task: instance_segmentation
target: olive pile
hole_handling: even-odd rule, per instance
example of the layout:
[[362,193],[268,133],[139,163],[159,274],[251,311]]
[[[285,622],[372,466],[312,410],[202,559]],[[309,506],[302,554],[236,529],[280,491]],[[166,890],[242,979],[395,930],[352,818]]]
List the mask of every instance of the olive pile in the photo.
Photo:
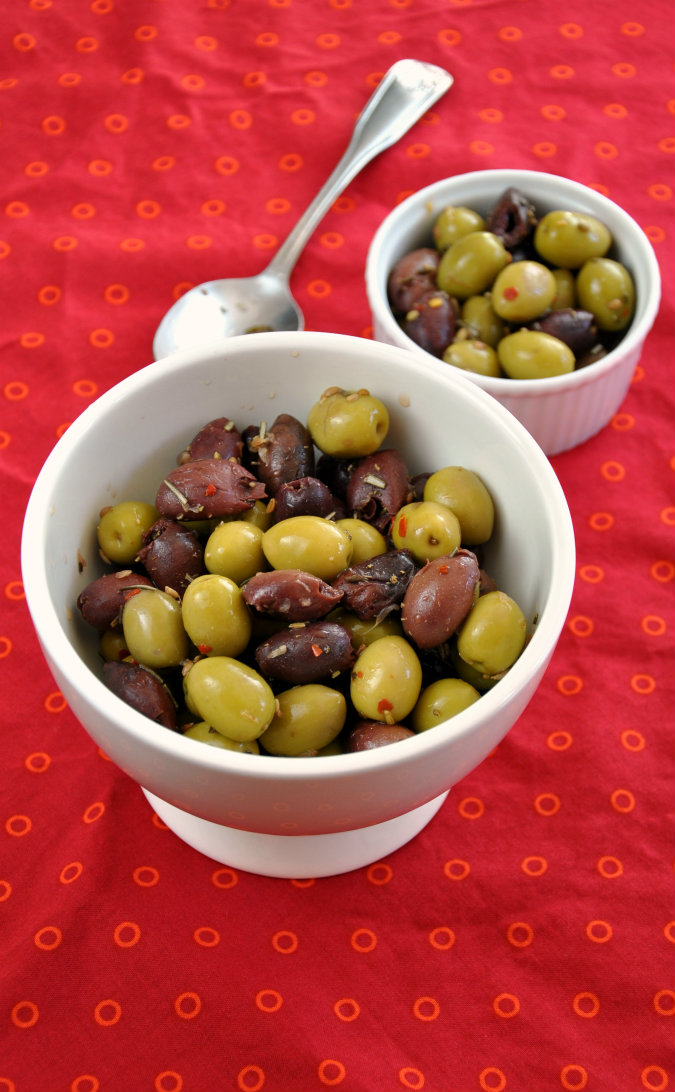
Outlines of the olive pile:
[[434,218],[431,243],[403,255],[389,275],[387,289],[389,304],[405,334],[424,350],[454,366],[483,376],[532,379],[563,375],[594,362],[606,355],[618,342],[633,318],[636,290],[627,268],[610,256],[613,239],[606,225],[590,214],[556,209],[539,216],[533,203],[518,189],[510,186],[485,216],[465,206],[447,206]]
[[154,500],[124,500],[100,511],[97,543],[107,570],[85,587],[76,600],[81,617],[99,634],[103,682],[124,701],[159,724],[215,746],[246,752],[291,756],[360,751],[408,738],[445,720],[474,702],[508,670],[524,648],[527,624],[521,608],[481,568],[479,553],[492,534],[495,515],[492,496],[476,472],[454,465],[413,477],[397,449],[384,447],[390,424],[386,405],[366,390],[348,391],[333,386],[310,408],[306,424],[289,414],[240,430],[228,416],[209,421],[195,436],[157,487]]

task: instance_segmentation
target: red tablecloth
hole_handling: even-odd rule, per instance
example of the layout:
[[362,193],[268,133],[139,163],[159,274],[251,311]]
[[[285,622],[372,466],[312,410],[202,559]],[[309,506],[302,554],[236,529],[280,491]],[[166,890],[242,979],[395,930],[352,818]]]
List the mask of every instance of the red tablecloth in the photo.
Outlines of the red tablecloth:
[[[5,0],[2,17],[0,163],[0,438],[3,500],[0,647],[2,722],[0,853],[0,1092],[523,1092],[663,1092],[673,1089],[673,587],[673,94],[673,11],[671,1],[432,0]],[[389,64],[407,55],[435,62],[455,74],[454,88],[399,144],[370,165],[330,210],[297,265],[292,282],[310,328],[371,336],[362,274],[368,242],[383,216],[408,192],[448,174],[503,165],[564,174],[609,194],[638,220],[653,243],[664,277],[663,306],[624,404],[610,425],[582,447],[552,460],[570,502],[578,544],[577,582],[568,621],[540,691],[501,746],[454,790],[438,815],[417,839],[377,865],[335,878],[296,882],[258,877],[217,864],[185,846],[156,819],[138,787],[104,758],[65,705],[41,657],[23,599],[19,555],[22,515],[33,480],[56,438],[94,397],[150,360],[153,333],[163,313],[186,287],[214,277],[260,271],[338,160],[360,108]]]

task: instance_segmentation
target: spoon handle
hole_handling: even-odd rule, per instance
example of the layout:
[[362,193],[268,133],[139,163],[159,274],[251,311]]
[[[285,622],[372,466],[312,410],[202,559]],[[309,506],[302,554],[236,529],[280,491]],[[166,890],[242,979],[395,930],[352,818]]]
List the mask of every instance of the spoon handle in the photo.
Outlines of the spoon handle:
[[318,224],[334,201],[361,169],[377,155],[400,139],[452,85],[453,77],[443,69],[432,64],[411,59],[404,59],[395,63],[384,76],[360,114],[345,152],[324,185],[300,218],[266,269],[280,279],[288,278],[302,250]]

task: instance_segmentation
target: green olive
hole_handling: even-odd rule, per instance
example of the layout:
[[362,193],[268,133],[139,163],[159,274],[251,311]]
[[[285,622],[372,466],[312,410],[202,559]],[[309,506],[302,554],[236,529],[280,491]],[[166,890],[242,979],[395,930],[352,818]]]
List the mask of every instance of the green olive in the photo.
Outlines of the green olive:
[[149,588],[137,590],[126,600],[122,614],[124,639],[130,656],[144,666],[156,669],[179,665],[187,656],[189,647],[187,635],[183,625],[180,601],[162,591]]
[[576,280],[574,274],[571,270],[559,268],[554,268],[552,273],[556,281],[556,294],[551,306],[552,310],[561,310],[573,308],[577,306]]
[[208,572],[223,575],[240,584],[265,567],[265,559],[262,547],[263,530],[257,524],[241,519],[220,523],[211,534],[206,542],[204,552],[204,563]]
[[392,525],[391,534],[395,549],[408,549],[417,561],[423,564],[427,561],[455,552],[461,544],[461,533],[460,524],[456,514],[443,504],[426,499],[405,505],[397,512]]
[[444,251],[459,238],[472,232],[485,230],[485,221],[479,213],[469,207],[448,205],[435,218],[432,228],[432,233],[435,246],[439,251]]
[[584,263],[577,275],[577,290],[580,307],[592,313],[599,328],[605,331],[619,331],[626,328],[633,316],[635,305],[635,288],[630,274],[623,264],[608,258],[593,258]]
[[327,620],[337,622],[350,632],[353,647],[358,651],[382,637],[389,636],[405,636],[399,614],[391,612],[380,619],[361,619],[354,613],[338,607],[327,616]]
[[495,348],[483,341],[475,339],[458,339],[450,344],[444,351],[443,356],[444,362],[450,365],[476,374],[493,377],[500,377],[502,373]]
[[461,466],[449,466],[432,473],[425,483],[423,498],[444,505],[453,511],[459,522],[461,530],[461,540],[463,545],[478,545],[487,542],[493,533],[495,513],[493,499],[488,489],[478,474]]
[[459,629],[457,637],[457,650],[460,657],[480,673],[492,677],[500,675],[511,667],[522,651],[526,637],[526,621],[523,612],[516,602],[504,592],[496,590],[479,597]]
[[306,684],[296,686],[277,694],[277,712],[260,740],[263,749],[270,754],[282,756],[297,756],[321,750],[333,743],[341,731],[346,719],[346,702],[342,692],[322,684]]
[[182,605],[183,623],[188,636],[202,654],[220,656],[236,656],[243,652],[249,642],[251,634],[251,618],[240,588],[233,580],[220,574],[208,573],[195,578],[185,589]]
[[364,520],[353,518],[336,519],[336,525],[349,536],[352,546],[350,564],[353,565],[386,552],[387,548],[387,542],[384,536],[375,527]]
[[437,286],[451,296],[463,300],[469,297],[483,292],[490,287],[497,273],[513,259],[498,236],[488,231],[478,231],[461,237],[449,247],[442,256],[437,274]]
[[98,543],[102,552],[108,560],[116,564],[129,564],[134,561],[143,544],[143,536],[159,518],[156,508],[146,502],[130,500],[121,502],[102,511],[97,530]]
[[268,507],[268,501],[257,500],[252,507],[248,509],[237,517],[238,519],[256,526],[263,531],[267,530],[273,523],[273,516],[272,512]]
[[498,273],[493,284],[491,297],[494,310],[506,322],[514,324],[529,322],[546,312],[551,306],[555,298],[557,286],[553,273],[541,263],[529,260],[514,261]]
[[195,661],[184,676],[184,690],[188,707],[217,731],[229,739],[240,741],[247,741],[259,738],[269,725],[275,713],[275,696],[269,684],[253,669],[238,660],[225,656],[213,656]]
[[117,661],[123,659],[129,654],[123,632],[122,627],[116,625],[115,627],[111,627],[102,634],[100,640],[100,651],[104,660],[111,661]]
[[188,727],[183,734],[187,737],[217,748],[236,751],[243,753],[260,754],[260,749],[256,740],[240,741],[227,738],[211,726],[205,722],[201,721]]
[[571,373],[575,367],[574,353],[564,342],[542,331],[523,329],[504,337],[498,347],[498,356],[501,367],[511,379],[538,379]]
[[350,565],[352,546],[350,538],[336,523],[318,516],[304,515],[287,518],[272,526],[263,536],[262,545],[266,559],[274,569],[300,569],[328,582],[334,579],[341,570]]
[[612,245],[612,237],[608,228],[599,219],[587,213],[562,210],[554,210],[545,214],[540,220],[535,230],[534,239],[535,249],[542,258],[551,265],[571,269],[579,268],[588,258],[604,256]]
[[447,678],[435,681],[423,690],[412,713],[412,726],[414,731],[419,732],[427,730],[447,720],[470,706],[480,697],[480,692],[466,681],[456,678]]
[[323,392],[319,400],[310,408],[307,418],[307,427],[314,443],[325,454],[338,458],[357,458],[372,454],[381,446],[388,433],[389,425],[389,414],[384,404],[367,390],[349,391],[336,387],[332,387]]
[[371,643],[359,655],[352,670],[350,689],[351,700],[359,715],[365,719],[398,724],[412,711],[419,696],[422,682],[422,671],[419,659],[413,648],[404,638],[397,636],[385,636]]
[[469,338],[483,342],[495,348],[503,335],[504,324],[493,308],[490,293],[482,293],[468,297],[461,306],[461,322],[469,337]]

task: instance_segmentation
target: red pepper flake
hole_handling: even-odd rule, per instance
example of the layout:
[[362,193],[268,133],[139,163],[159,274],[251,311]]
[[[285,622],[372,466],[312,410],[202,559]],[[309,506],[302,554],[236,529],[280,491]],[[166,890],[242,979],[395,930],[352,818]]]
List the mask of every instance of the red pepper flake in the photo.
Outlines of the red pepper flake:
[[389,712],[393,710],[393,705],[387,698],[382,698],[378,703],[377,708],[378,712],[382,713]]
[[448,565],[444,563],[440,565],[438,569],[439,573],[444,575],[448,573]]
[[323,654],[323,649],[315,643],[312,643],[311,648],[312,652],[315,657],[318,657]]
[[216,487],[213,483],[209,483],[205,491],[205,496],[212,496],[217,492]]
[[405,516],[401,516],[399,520],[398,529],[399,534],[403,539],[407,534],[407,520]]
[[133,588],[131,589],[127,589],[124,594],[124,598],[125,602],[135,595],[139,594],[140,590],[139,588]]
[[205,644],[199,644],[197,647],[199,652],[204,655],[206,655],[212,651],[212,646]]
[[515,286],[511,285],[506,287],[503,292],[504,298],[508,300],[515,300],[518,296],[518,290]]

